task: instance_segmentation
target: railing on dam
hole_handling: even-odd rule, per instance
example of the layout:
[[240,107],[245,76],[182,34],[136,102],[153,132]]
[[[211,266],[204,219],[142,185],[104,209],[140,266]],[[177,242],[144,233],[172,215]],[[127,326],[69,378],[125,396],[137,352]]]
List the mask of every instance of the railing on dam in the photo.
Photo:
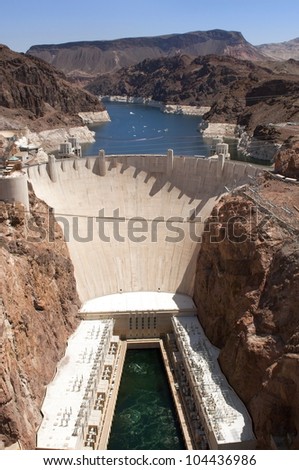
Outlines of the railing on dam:
[[145,154],[107,155],[101,149],[99,156],[76,159],[65,159],[57,160],[54,156],[50,156],[48,163],[36,165],[27,168],[29,179],[37,167],[40,176],[46,176],[47,173],[53,183],[57,181],[58,173],[64,172],[90,170],[94,174],[100,176],[105,176],[109,170],[121,164],[121,172],[125,172],[128,167],[133,167],[138,171],[144,171],[156,175],[164,175],[171,179],[183,178],[189,177],[191,185],[194,178],[197,187],[206,184],[210,185],[214,183],[218,184],[222,181],[225,184],[230,184],[235,186],[249,180],[249,178],[256,177],[262,170],[250,164],[238,161],[226,160],[223,155],[206,158],[197,156],[174,156],[172,150],[168,150],[166,155]]

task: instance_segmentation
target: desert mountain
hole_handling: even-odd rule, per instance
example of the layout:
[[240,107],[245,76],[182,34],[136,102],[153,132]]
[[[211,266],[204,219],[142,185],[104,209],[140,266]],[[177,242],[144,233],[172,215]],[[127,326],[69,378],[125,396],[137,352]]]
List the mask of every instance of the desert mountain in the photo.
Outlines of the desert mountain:
[[17,54],[4,45],[0,45],[0,98],[1,128],[10,127],[23,127],[27,125],[32,129],[38,130],[45,128],[61,127],[67,125],[81,125],[82,122],[77,112],[99,111],[103,109],[97,98],[85,91],[70,83],[62,73],[55,70],[52,66],[37,58],[23,54]]
[[299,60],[299,37],[292,40],[280,43],[263,44],[255,47],[263,54],[273,59],[278,60],[285,60],[292,59]]
[[248,130],[254,130],[257,125],[290,121],[299,121],[299,62],[292,60],[284,63],[284,67],[276,68],[276,64],[271,62],[263,66],[256,63],[227,56],[201,56],[194,59],[185,55],[153,60],[146,60],[141,63],[119,71],[114,74],[101,75],[88,85],[87,89],[93,93],[100,95],[123,95],[145,97],[151,97],[155,100],[170,103],[177,103],[190,105],[211,106],[211,111],[204,117],[213,122],[225,122],[234,123],[246,126]]
[[245,40],[240,32],[217,30],[202,31],[151,37],[127,38],[107,41],[96,41],[76,42],[53,45],[34,45],[28,50],[29,54],[43,59],[68,75],[75,77],[93,76],[100,73],[113,72],[121,68],[130,66],[147,59],[154,59],[182,54],[187,54],[193,57],[210,54],[227,55],[252,60],[260,60],[264,58],[263,54]]

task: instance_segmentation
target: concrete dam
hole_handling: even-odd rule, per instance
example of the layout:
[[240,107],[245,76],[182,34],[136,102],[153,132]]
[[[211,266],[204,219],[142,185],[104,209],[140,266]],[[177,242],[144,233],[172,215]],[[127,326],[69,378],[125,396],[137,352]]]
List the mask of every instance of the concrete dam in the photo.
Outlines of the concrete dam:
[[200,246],[199,242],[205,221],[217,201],[227,190],[247,182],[259,172],[255,167],[240,162],[226,161],[221,156],[217,158],[175,157],[170,150],[167,155],[152,156],[140,155],[106,156],[101,151],[99,157],[73,160],[55,161],[53,156],[48,163],[28,168],[28,177],[37,196],[43,200],[51,207],[57,220],[62,226],[74,267],[78,293],[82,302],[95,298],[112,294],[130,292],[161,292],[186,294],[192,296],[193,290],[197,256]]
[[197,310],[192,298],[200,240],[204,225],[218,199],[229,190],[246,183],[258,175],[259,170],[250,165],[226,160],[223,155],[208,158],[190,157],[174,157],[170,149],[166,155],[138,155],[106,156],[102,150],[98,157],[58,161],[51,156],[48,163],[28,168],[28,177],[36,194],[52,208],[50,213],[61,225],[74,267],[78,293],[82,302],[81,313],[83,320],[69,342],[65,357],[59,363],[57,373],[52,383],[48,385],[42,411],[44,418],[37,435],[37,449],[103,449],[107,448],[127,348],[160,348],[170,389],[179,419],[186,449],[216,449],[255,448],[255,442],[250,415],[223,375],[217,361],[219,352],[206,338],[197,317]]

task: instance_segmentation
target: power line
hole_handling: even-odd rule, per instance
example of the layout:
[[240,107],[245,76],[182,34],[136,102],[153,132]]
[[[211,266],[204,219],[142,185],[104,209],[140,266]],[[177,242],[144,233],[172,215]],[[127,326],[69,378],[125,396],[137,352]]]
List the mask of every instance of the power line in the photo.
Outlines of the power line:
[[[158,216],[155,218],[148,218],[141,216],[128,217],[122,216],[111,216],[89,215],[72,213],[54,212],[50,207],[48,212],[42,211],[32,210],[28,210],[24,209],[22,212],[32,215],[37,214],[48,216],[48,218],[52,217],[55,219],[58,217],[70,217],[77,218],[92,219],[96,221],[102,220],[108,222],[119,221],[123,222],[132,221],[141,222],[145,221],[149,222],[166,223],[170,218],[172,223],[202,223],[199,216],[191,220],[190,217],[186,218],[179,216],[175,217],[175,216],[166,217],[162,216]],[[194,213],[195,208],[189,211]]]

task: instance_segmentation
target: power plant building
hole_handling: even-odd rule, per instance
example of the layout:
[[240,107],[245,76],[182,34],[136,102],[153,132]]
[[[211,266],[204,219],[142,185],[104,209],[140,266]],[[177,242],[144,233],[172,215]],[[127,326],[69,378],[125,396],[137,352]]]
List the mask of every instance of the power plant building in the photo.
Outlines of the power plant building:
[[219,352],[208,340],[196,316],[174,316],[172,320],[176,342],[180,357],[176,357],[176,362],[181,362],[181,386],[188,390],[189,400],[189,411],[199,416],[199,420],[203,426],[205,435],[211,449],[255,449],[256,441],[252,428],[251,418],[245,406],[228,383],[220,368],[217,360]]
[[64,357],[60,362],[54,380],[48,385],[46,395],[42,407],[43,420],[37,434],[37,449],[62,449],[66,450],[87,448],[94,449],[99,439],[100,430],[103,425],[103,414],[109,395],[109,391],[113,377],[113,370],[117,365],[119,338],[112,335],[114,322],[111,318],[110,320],[82,321],[76,331],[71,337]]

